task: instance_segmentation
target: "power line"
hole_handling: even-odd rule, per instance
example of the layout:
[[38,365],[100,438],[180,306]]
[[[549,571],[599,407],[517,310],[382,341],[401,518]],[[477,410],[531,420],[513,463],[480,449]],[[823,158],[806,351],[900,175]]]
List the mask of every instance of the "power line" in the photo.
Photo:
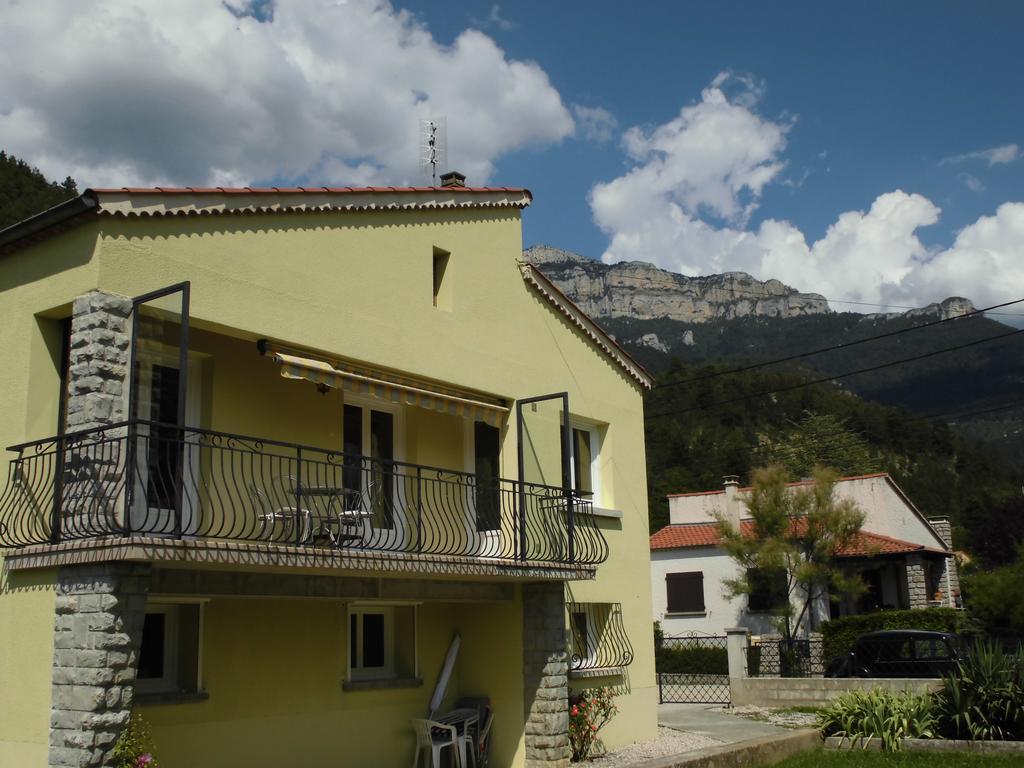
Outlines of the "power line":
[[[825,299],[831,304],[845,304],[895,309],[916,310],[925,308],[906,305],[885,304],[847,300]],[[988,312],[991,314],[1001,316],[1013,316],[1017,317],[1024,316],[1024,313]],[[981,312],[987,310],[977,310]]]
[[927,414],[921,417],[927,420],[950,420],[966,418],[1001,411],[1024,407],[1024,399],[1023,399],[979,410],[933,414]]
[[848,348],[869,342],[891,337],[958,320],[986,312],[992,309],[1024,302],[1024,298],[981,309],[977,309],[959,316],[941,319],[848,342],[843,342],[839,344],[768,361],[710,373],[686,379],[656,384],[655,389],[685,384],[757,369],[786,362],[797,360],[832,351]]
[[764,391],[713,403],[674,411],[667,411],[646,415],[645,419],[657,418],[688,413],[697,410],[704,410],[769,395],[778,394],[878,370],[896,365],[915,361],[1013,336],[1024,333],[1024,328],[1014,331],[941,349],[902,359],[836,375],[821,378],[777,389]]

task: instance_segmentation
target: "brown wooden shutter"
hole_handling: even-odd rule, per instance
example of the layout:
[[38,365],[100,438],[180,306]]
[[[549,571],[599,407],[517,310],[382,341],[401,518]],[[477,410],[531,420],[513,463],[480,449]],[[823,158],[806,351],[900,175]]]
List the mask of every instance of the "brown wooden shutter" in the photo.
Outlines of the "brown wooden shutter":
[[667,613],[704,612],[703,572],[686,572],[666,574]]

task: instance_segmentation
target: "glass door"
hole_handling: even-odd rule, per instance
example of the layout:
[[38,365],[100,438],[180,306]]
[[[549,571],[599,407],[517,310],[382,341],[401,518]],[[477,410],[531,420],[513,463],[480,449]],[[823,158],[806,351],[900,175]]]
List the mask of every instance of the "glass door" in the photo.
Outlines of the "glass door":
[[195,532],[198,522],[196,491],[198,455],[190,448],[185,426],[196,423],[197,400],[189,397],[188,319],[189,285],[184,282],[134,299],[131,369],[129,444],[130,466],[135,480],[130,486],[130,527],[132,532],[148,535],[180,536]]
[[470,469],[474,476],[470,537],[475,543],[476,554],[483,556],[499,556],[501,552],[501,522],[500,451],[500,429],[478,421],[473,423],[473,465]]
[[400,460],[398,453],[400,419],[397,411],[356,403],[346,403],[343,410],[343,481],[346,497],[357,500],[359,507],[366,516],[364,523],[364,541],[385,537],[388,544],[405,542],[407,527],[404,512],[396,504],[398,477],[393,462]]

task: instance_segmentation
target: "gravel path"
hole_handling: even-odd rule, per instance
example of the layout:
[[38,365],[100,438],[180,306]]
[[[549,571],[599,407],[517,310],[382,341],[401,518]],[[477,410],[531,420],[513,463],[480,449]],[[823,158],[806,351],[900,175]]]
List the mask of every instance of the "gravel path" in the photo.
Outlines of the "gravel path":
[[815,728],[816,713],[797,712],[786,710],[774,710],[753,706],[742,706],[725,710],[730,714],[770,723],[776,725],[792,728]]
[[723,742],[696,734],[682,732],[659,726],[657,739],[645,742],[637,743],[592,759],[588,764],[597,768],[625,768],[645,760],[688,752],[709,747],[718,746]]

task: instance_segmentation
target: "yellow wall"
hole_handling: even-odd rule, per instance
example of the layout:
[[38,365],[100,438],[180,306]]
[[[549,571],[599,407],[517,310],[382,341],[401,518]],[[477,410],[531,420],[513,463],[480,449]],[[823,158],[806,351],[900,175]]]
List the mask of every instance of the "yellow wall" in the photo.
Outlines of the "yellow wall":
[[[567,390],[573,415],[607,425],[601,459],[602,505],[622,511],[623,520],[603,523],[612,551],[595,582],[574,586],[577,601],[620,602],[635,653],[621,712],[607,739],[610,746],[655,735],[655,698],[648,565],[646,490],[641,393],[624,371],[598,350],[523,281],[517,263],[522,248],[519,211],[496,210],[113,219],[106,216],[28,248],[0,257],[0,348],[30,366],[4,366],[0,380],[11,407],[0,411],[0,445],[46,436],[55,431],[57,387],[51,349],[34,317],[42,312],[59,316],[74,297],[97,287],[132,297],[182,280],[191,280],[193,325],[193,344],[204,364],[205,421],[213,428],[335,448],[340,447],[340,394],[318,395],[309,383],[282,380],[271,361],[258,357],[250,344],[264,337],[497,395],[509,400]],[[409,460],[464,468],[459,422],[409,410],[406,445]],[[229,744],[263,733],[261,715],[244,727],[227,712],[219,716],[224,726],[196,725],[196,740],[222,733]],[[450,311],[432,304],[432,254],[435,247],[452,253],[444,281],[450,285]],[[209,703],[152,710],[165,734],[176,717],[191,723],[220,706],[213,698]],[[503,431],[502,475],[517,475],[514,423]],[[238,671],[238,684],[250,691],[260,681],[251,668]],[[388,708],[393,694],[371,694],[362,701]],[[327,642],[319,626],[310,632],[309,642]],[[326,689],[317,691],[318,701],[326,704]],[[283,730],[284,744],[297,745]]]
[[522,765],[522,749],[516,735],[522,731],[521,682],[508,669],[521,670],[521,650],[502,648],[503,665],[494,664],[494,639],[481,629],[481,616],[498,628],[514,630],[520,611],[516,602],[479,606],[426,603],[418,607],[418,653],[423,686],[398,690],[344,692],[342,686],[346,671],[347,633],[345,605],[338,601],[213,598],[205,607],[203,649],[204,678],[208,701],[136,707],[150,724],[157,757],[165,768],[227,768],[274,765],[315,768],[361,767],[404,768],[411,762],[414,744],[410,718],[426,716],[436,680],[455,631],[463,635],[462,649],[443,706],[449,709],[460,695],[490,693],[495,704],[494,756],[500,756],[497,765]]
[[7,573],[0,558],[0,692],[0,766],[23,766],[27,768],[42,768],[47,765],[53,656],[56,571],[51,569],[22,573]]

